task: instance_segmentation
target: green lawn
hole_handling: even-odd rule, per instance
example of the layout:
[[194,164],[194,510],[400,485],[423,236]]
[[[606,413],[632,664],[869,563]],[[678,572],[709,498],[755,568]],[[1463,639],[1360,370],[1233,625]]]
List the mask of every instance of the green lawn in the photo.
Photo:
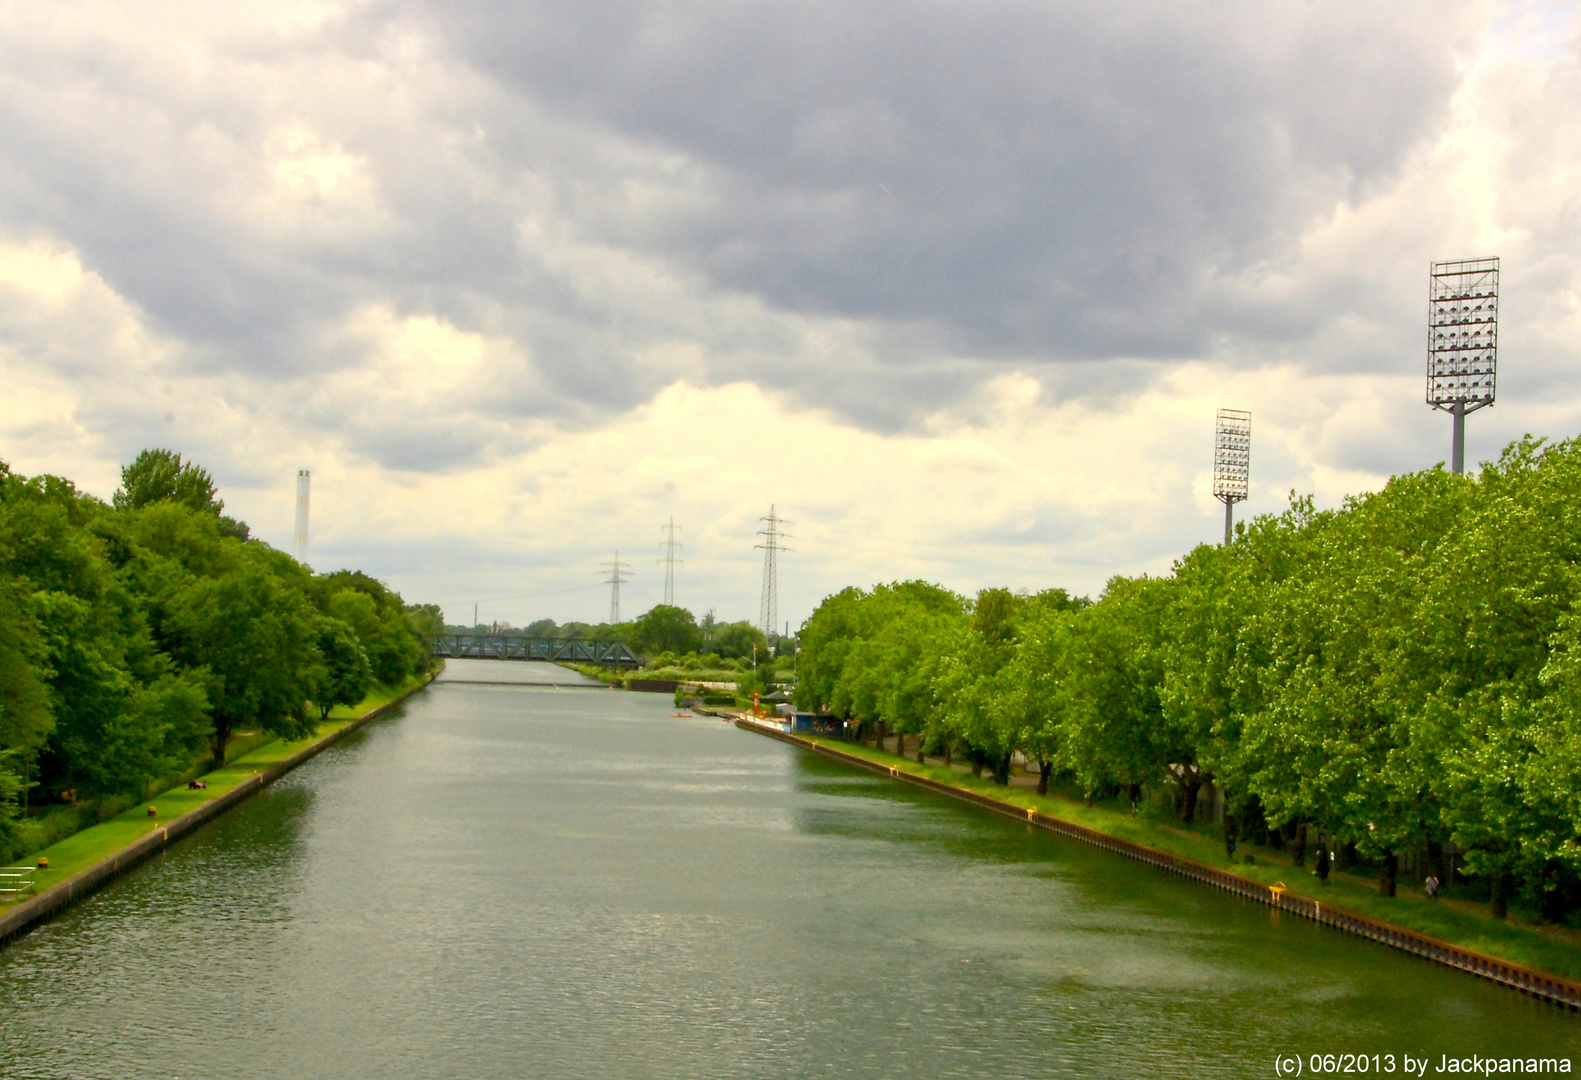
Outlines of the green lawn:
[[[85,829],[19,861],[17,865],[31,865],[41,857],[48,858],[48,868],[36,871],[34,893],[40,892],[107,857],[177,817],[226,793],[252,776],[288,758],[379,707],[399,698],[426,682],[426,677],[415,677],[398,687],[380,687],[356,707],[337,706],[313,737],[293,741],[273,740],[237,757],[225,766],[202,776],[208,788],[192,791],[183,786],[169,789],[104,822]],[[157,814],[148,814],[151,806]]]
[[[1482,905],[1452,899],[1428,900],[1403,881],[1396,898],[1380,896],[1373,881],[1342,873],[1331,874],[1328,885],[1320,885],[1310,868],[1296,868],[1284,853],[1242,843],[1234,861],[1226,856],[1218,828],[1199,831],[1052,794],[1040,797],[1034,791],[1014,786],[1004,787],[941,764],[920,764],[895,754],[824,737],[813,737],[809,740],[854,756],[1023,807],[1035,807],[1040,813],[1223,870],[1267,886],[1281,881],[1294,893],[1318,900],[1323,904],[1422,933],[1473,950],[1572,979],[1581,980],[1581,943],[1574,931],[1532,923],[1513,915],[1507,921],[1490,918]],[[1244,856],[1253,855],[1256,865],[1245,865]]]

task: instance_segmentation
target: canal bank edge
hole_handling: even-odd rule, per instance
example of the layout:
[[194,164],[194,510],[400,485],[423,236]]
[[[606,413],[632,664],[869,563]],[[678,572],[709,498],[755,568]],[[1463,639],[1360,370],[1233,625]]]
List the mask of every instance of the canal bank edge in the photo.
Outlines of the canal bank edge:
[[289,757],[258,772],[227,791],[156,828],[144,836],[0,914],[0,949],[89,895],[191,831],[223,813],[428,686],[443,668],[442,664],[417,685],[330,732]]
[[773,738],[847,764],[908,782],[1065,837],[1079,841],[1383,944],[1577,1011],[1581,1009],[1581,984],[1350,912],[1175,855],[1128,841],[1036,811],[912,773],[900,766],[882,764],[754,721],[749,717],[709,713],[734,722],[737,727]]

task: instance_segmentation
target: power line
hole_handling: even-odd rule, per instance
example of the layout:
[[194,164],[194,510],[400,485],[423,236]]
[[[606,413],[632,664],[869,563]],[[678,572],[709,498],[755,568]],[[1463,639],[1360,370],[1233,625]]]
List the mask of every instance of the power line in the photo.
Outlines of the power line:
[[[585,591],[596,586],[592,584],[581,584],[557,589],[543,590],[531,593],[506,596],[491,596],[479,598],[474,597],[474,603],[486,602],[491,603],[497,603],[548,596],[561,595],[572,592]],[[465,600],[439,601],[437,606],[446,607],[451,607],[465,604]]]
[[611,596],[610,625],[620,623],[620,586],[623,581],[630,579],[630,572],[627,568],[627,564],[621,562],[617,549],[613,562],[607,562],[603,565],[610,575],[603,580],[611,586]]
[[754,546],[764,551],[764,564],[759,626],[766,637],[773,637],[778,622],[777,603],[777,554],[781,551],[790,551],[779,542],[789,535],[782,532],[780,526],[790,523],[777,516],[775,507],[771,504],[770,515],[760,519],[767,527],[758,531],[758,535],[764,537],[764,542]]
[[676,550],[685,546],[675,539],[675,534],[682,529],[674,523],[672,515],[668,525],[661,527],[665,532],[667,538],[659,543],[665,551],[663,562],[665,569],[663,603],[668,606],[674,606],[674,586],[675,568],[677,564],[684,565],[684,560],[676,559]]

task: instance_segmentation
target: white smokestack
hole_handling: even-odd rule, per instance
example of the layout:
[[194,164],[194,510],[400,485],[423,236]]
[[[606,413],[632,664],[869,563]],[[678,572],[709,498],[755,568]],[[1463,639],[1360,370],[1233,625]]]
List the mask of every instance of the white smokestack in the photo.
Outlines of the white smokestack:
[[308,558],[310,470],[300,469],[297,476],[296,489],[296,511],[294,545],[294,557],[305,566]]

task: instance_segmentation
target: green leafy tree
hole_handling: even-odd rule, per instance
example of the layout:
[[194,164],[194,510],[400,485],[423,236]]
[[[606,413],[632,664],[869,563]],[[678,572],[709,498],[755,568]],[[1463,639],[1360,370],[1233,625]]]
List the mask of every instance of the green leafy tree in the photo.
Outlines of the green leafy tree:
[[1026,601],[1005,589],[981,589],[972,608],[970,623],[957,649],[941,663],[936,684],[941,699],[942,723],[948,737],[963,743],[974,766],[989,767],[997,783],[1008,783],[1009,764],[1023,729],[1016,716],[999,705],[1008,688],[1006,670],[1018,645],[1018,617]]
[[745,621],[739,621],[722,626],[714,631],[713,647],[723,658],[752,658],[755,648],[758,658],[768,657],[767,639],[760,629]]
[[690,612],[683,608],[663,604],[655,606],[632,623],[629,644],[635,651],[647,655],[665,652],[679,655],[694,652],[702,646],[702,634]]
[[204,697],[195,680],[160,652],[148,624],[146,605],[112,559],[122,549],[112,543],[114,518],[100,501],[78,493],[70,483],[49,476],[29,480],[7,475],[0,498],[0,575],[14,575],[15,587],[27,593],[26,605],[36,633],[38,671],[48,687],[52,725],[46,746],[24,750],[18,760],[38,762],[38,780],[47,787],[71,787],[90,797],[140,789],[150,781],[185,765],[203,730]]
[[191,668],[200,670],[212,711],[211,740],[215,765],[224,764],[226,748],[233,732],[254,727],[285,738],[304,738],[315,730],[316,718],[308,709],[320,660],[317,650],[318,633],[313,611],[300,592],[286,585],[258,560],[249,560],[234,572],[198,582],[182,593],[171,614],[178,657]]
[[318,709],[320,721],[325,720],[336,705],[355,706],[365,699],[375,683],[372,667],[355,633],[347,624],[338,619],[320,616],[316,620],[318,631],[317,644],[320,664],[313,677],[312,702]]
[[218,498],[217,489],[208,471],[190,462],[183,462],[180,454],[166,449],[146,449],[121,470],[122,485],[113,495],[113,505],[120,510],[135,510],[161,502],[174,503],[194,511],[213,514],[221,523],[224,532],[239,539],[247,540],[249,531],[246,525],[224,515],[224,501]]
[[366,654],[377,683],[394,686],[427,669],[432,663],[430,640],[424,638],[408,615],[400,597],[382,583],[361,572],[339,571],[316,579],[314,584],[322,610],[350,626]]

